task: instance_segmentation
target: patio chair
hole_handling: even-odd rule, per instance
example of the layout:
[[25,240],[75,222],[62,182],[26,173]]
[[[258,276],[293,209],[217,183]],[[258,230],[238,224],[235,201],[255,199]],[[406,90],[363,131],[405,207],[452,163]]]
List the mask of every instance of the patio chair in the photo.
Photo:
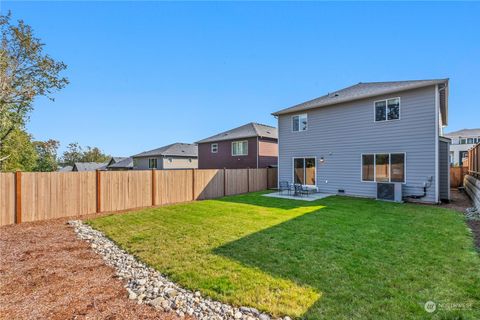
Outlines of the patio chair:
[[290,195],[292,188],[289,182],[287,181],[280,181],[279,184],[279,189],[281,194],[283,194],[284,191],[287,191],[288,193],[288,195]]
[[310,194],[315,192],[315,189],[301,184],[295,184],[295,194],[302,196],[305,195],[308,197]]

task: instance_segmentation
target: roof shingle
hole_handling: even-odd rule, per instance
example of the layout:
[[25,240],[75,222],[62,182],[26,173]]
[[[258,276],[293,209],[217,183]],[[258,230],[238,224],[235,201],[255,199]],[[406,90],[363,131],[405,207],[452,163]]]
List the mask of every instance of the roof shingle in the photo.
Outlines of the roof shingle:
[[227,140],[247,138],[254,137],[264,137],[269,138],[278,139],[277,128],[270,126],[262,124],[252,122],[233,129],[225,131],[207,138],[201,140],[196,143],[204,143]]

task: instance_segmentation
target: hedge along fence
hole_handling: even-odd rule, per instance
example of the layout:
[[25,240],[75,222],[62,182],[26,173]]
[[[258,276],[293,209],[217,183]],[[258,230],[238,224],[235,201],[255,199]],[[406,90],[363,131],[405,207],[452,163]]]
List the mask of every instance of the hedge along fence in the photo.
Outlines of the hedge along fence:
[[29,173],[18,172],[14,173],[0,173],[0,225],[90,214],[95,213],[121,211],[138,208],[199,200],[219,198],[228,195],[232,195],[263,190],[277,185],[277,178],[276,169],[267,169],[171,170],[125,171],[69,172]]

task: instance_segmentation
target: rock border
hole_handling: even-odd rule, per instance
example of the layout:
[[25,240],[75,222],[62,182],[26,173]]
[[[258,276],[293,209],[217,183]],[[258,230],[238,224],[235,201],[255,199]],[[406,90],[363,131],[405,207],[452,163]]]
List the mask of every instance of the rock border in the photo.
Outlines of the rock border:
[[[85,224],[79,220],[72,220],[67,223],[72,227],[79,238],[88,242],[93,250],[102,257],[106,264],[114,268],[118,277],[126,282],[125,287],[128,293],[128,298],[144,304],[148,304],[159,310],[168,312],[173,311],[181,317],[188,315],[201,320],[219,319],[236,320],[268,320],[272,319],[270,315],[259,312],[256,308],[242,307],[236,307],[203,297],[199,291],[194,292],[187,290],[172,282],[153,268],[149,267],[119,247],[102,233]],[[289,316],[280,319],[291,320]]]

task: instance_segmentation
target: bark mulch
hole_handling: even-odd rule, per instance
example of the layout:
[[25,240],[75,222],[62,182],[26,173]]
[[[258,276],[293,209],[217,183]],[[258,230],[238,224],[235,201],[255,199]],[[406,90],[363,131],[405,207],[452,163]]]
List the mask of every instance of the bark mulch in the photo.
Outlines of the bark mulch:
[[105,265],[100,257],[90,250],[87,244],[77,239],[72,229],[66,225],[65,220],[48,221],[0,227],[0,319],[178,319],[175,314],[160,312],[147,305],[140,305],[129,300],[125,289],[121,280],[115,277],[113,269]]

